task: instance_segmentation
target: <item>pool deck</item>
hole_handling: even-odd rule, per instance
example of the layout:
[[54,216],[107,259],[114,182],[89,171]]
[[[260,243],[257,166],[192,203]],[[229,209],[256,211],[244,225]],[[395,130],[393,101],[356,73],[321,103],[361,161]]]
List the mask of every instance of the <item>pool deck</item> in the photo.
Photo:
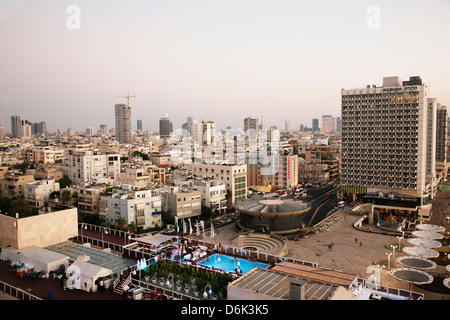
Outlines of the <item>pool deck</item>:
[[[222,254],[216,253],[212,253],[214,254],[209,255],[204,259],[197,264],[209,267],[213,267],[224,271],[230,273],[235,273],[234,257],[229,255]],[[243,274],[247,273],[256,266],[258,267],[265,268],[269,267],[271,265],[256,261],[249,261],[245,259],[241,258],[237,258],[237,261],[239,261],[239,265],[236,266],[241,269]],[[214,260],[216,255],[221,257],[221,261]],[[224,261],[224,256],[230,261]]]

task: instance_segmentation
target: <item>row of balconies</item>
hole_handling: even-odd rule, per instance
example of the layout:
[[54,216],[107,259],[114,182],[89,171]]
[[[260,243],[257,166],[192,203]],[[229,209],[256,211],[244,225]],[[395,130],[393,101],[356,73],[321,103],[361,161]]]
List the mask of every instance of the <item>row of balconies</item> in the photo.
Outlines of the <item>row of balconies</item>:
[[[370,184],[365,184],[366,187],[382,188],[399,189],[404,189],[417,190],[417,184],[413,183],[388,183],[378,182],[374,182]],[[361,183],[357,180],[343,180],[341,177],[341,184],[350,185],[358,185]]]

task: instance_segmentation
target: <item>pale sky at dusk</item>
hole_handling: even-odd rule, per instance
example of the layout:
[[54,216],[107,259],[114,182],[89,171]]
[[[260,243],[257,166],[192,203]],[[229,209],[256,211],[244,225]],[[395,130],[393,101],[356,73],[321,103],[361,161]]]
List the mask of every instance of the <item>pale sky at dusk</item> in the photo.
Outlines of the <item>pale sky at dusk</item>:
[[[46,121],[48,130],[73,128],[81,131],[90,126],[97,130],[102,123],[114,128],[114,104],[126,102],[112,97],[130,94],[137,96],[131,101],[134,130],[138,119],[143,119],[143,129],[157,131],[160,117],[167,112],[175,128],[180,128],[188,116],[198,119],[215,121],[218,128],[242,128],[244,118],[251,115],[256,118],[266,117],[266,126],[275,125],[284,130],[284,119],[290,119],[291,129],[298,129],[300,123],[311,127],[311,118],[321,118],[322,114],[340,115],[340,90],[374,84],[381,86],[383,77],[397,75],[405,80],[412,76],[421,76],[424,82],[431,85],[431,95],[450,107],[450,0],[347,1],[253,0],[133,0],[129,1],[61,0],[0,0],[0,125],[10,132],[10,115],[18,115],[32,122]],[[80,30],[71,30],[65,25],[70,15],[66,11],[71,4],[80,7]],[[380,7],[380,30],[370,30],[366,24],[370,16],[366,9],[372,5]]]

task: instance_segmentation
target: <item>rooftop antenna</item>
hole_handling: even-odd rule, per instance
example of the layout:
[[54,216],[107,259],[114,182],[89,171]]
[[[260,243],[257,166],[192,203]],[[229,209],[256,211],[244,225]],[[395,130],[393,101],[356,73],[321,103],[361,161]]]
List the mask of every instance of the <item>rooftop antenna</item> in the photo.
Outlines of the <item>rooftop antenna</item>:
[[130,106],[130,98],[135,98],[135,95],[130,96],[129,92],[128,94],[127,92],[127,96],[117,96],[113,98],[126,98],[127,100],[127,105]]

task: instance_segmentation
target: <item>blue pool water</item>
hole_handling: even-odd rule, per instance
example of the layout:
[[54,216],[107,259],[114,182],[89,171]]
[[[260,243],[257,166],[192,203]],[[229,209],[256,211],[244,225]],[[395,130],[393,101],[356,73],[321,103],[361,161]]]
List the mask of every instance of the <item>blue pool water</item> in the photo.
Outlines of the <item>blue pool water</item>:
[[[240,268],[243,275],[255,267],[267,268],[270,265],[266,264],[257,262],[249,261],[247,259],[237,258],[236,264],[234,260],[235,258],[230,256],[219,254],[214,254],[209,256],[209,260],[205,259],[199,262],[198,264],[223,270],[224,271],[233,273],[236,267]],[[220,261],[217,260],[220,258]]]

